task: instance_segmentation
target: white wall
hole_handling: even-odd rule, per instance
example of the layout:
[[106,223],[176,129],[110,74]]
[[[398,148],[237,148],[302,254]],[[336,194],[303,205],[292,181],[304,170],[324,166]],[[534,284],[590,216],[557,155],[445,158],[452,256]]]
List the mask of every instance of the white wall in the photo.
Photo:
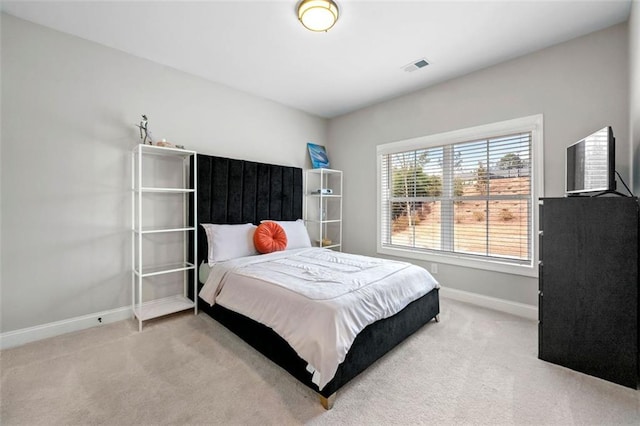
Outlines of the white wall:
[[306,149],[307,141],[326,144],[326,120],[105,47],[3,14],[1,18],[2,110],[1,203],[1,331],[6,332],[130,305],[130,151],[140,140],[135,124],[143,113],[148,115],[154,136],[209,154],[309,168]]
[[[617,168],[627,181],[629,177],[628,104],[628,56],[626,23],[570,41],[407,95],[375,105],[329,121],[329,152],[333,167],[344,170],[344,247],[346,251],[370,255],[376,255],[376,145],[542,113],[544,117],[544,175],[546,196],[564,196],[564,154],[566,146],[607,125],[612,125],[617,138]],[[447,287],[531,305],[537,304],[537,279],[440,264],[437,279]]]
[[629,82],[630,86],[629,97],[629,109],[630,135],[632,154],[633,180],[634,194],[640,195],[640,0],[634,0],[632,3],[630,17],[628,23],[629,51]]
[[[130,300],[130,180],[129,151],[139,140],[135,126],[141,113],[148,114],[154,135],[208,154],[308,167],[306,141],[328,145],[333,167],[345,170],[344,239],[346,251],[375,255],[375,148],[378,144],[540,113],[545,115],[545,186],[547,196],[562,196],[564,146],[608,123],[616,130],[618,170],[628,179],[630,168],[627,152],[634,151],[635,189],[640,188],[640,15],[638,0],[634,1],[628,30],[623,24],[328,121],[329,138],[325,135],[327,121],[106,47],[1,14],[1,72],[2,77],[0,153],[0,333],[126,306]],[[529,304],[536,304],[537,280],[441,264],[437,278],[446,286]],[[631,130],[632,145],[624,129]]]
[[[2,187],[2,173],[0,168],[0,309],[2,305],[2,225],[2,210],[3,206]],[[0,94],[0,166],[2,165],[2,122],[2,98]],[[0,53],[0,93],[1,95],[2,69],[2,56]],[[2,329],[2,316],[0,313],[0,333]],[[0,18],[0,39],[1,37],[2,25],[2,21]]]

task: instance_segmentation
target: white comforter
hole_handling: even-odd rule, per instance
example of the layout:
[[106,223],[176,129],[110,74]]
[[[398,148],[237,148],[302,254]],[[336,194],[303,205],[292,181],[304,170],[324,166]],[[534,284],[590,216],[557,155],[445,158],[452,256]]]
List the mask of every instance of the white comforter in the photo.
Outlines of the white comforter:
[[308,370],[313,373],[313,381],[321,389],[332,379],[339,365],[344,359],[358,333],[375,321],[392,316],[413,301],[439,286],[436,280],[424,269],[408,263],[348,254],[317,248],[308,248],[240,258],[215,264],[199,296],[212,305],[216,303],[246,316],[271,328],[287,341],[300,357],[308,363]]

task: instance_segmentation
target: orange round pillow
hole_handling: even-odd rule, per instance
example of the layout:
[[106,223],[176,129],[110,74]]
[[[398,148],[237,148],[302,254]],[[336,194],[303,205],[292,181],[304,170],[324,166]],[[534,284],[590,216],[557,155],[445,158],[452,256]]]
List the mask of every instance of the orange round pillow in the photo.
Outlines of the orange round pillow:
[[283,228],[277,222],[264,222],[258,226],[254,233],[253,241],[257,251],[263,254],[285,250],[287,243],[287,237]]

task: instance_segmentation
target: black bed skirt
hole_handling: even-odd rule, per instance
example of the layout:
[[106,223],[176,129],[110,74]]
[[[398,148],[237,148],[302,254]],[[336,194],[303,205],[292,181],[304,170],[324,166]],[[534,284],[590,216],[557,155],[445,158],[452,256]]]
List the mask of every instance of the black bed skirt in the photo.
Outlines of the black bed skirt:
[[306,370],[307,363],[301,359],[286,341],[270,328],[235,312],[218,305],[210,306],[200,298],[199,302],[201,309],[300,381],[324,397],[329,397],[345,384],[432,319],[439,314],[439,300],[438,289],[435,289],[406,306],[402,311],[388,318],[380,320],[368,326],[358,334],[343,363],[341,363],[333,379],[320,391],[316,385],[311,382],[312,374]]

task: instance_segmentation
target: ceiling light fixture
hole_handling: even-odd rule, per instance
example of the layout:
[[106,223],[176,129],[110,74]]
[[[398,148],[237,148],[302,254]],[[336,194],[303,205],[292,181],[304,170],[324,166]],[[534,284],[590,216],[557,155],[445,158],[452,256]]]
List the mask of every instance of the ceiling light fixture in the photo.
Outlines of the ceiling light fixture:
[[298,6],[298,18],[304,27],[315,32],[325,32],[332,28],[336,22],[339,16],[339,12],[337,4],[331,0],[302,0]]

